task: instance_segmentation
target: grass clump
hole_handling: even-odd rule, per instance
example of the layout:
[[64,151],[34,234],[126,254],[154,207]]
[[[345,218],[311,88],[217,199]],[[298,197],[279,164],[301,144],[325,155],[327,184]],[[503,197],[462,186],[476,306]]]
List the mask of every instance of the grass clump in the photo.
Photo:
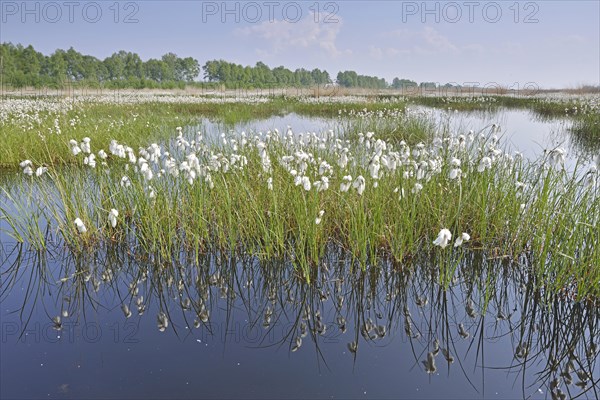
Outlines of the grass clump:
[[[469,249],[520,263],[538,277],[539,282],[551,291],[566,291],[576,298],[600,295],[600,256],[599,243],[600,209],[597,169],[568,171],[563,168],[564,150],[554,149],[535,162],[526,161],[518,154],[509,154],[500,148],[493,127],[487,132],[439,136],[429,144],[411,145],[397,137],[386,142],[371,131],[355,137],[330,131],[323,133],[268,132],[251,135],[235,132],[216,138],[185,136],[180,129],[176,138],[163,147],[155,143],[137,150],[115,140],[106,149],[78,138],[69,145],[76,171],[65,172],[51,166],[45,173],[24,177],[24,187],[33,182],[40,187],[34,194],[48,221],[68,246],[79,252],[107,241],[120,241],[166,261],[175,257],[182,248],[201,253],[216,250],[223,253],[244,253],[264,259],[290,259],[298,272],[307,281],[332,242],[351,253],[363,269],[385,256],[403,262],[423,253],[435,254],[442,261]],[[21,235],[22,226],[14,224],[14,237]],[[113,227],[110,214],[113,209],[119,212]]]
[[385,108],[374,111],[370,111],[366,108],[358,110],[343,108],[338,112],[338,119],[341,131],[345,136],[351,140],[356,140],[361,136],[369,132],[377,132],[378,138],[396,145],[403,141],[410,144],[416,144],[420,142],[431,142],[439,128],[432,121],[427,113],[402,107],[403,108]]
[[357,98],[347,102],[330,101],[326,102],[304,101],[281,96],[263,96],[247,98],[208,96],[116,96],[78,97],[69,99],[48,97],[32,98],[6,98],[0,105],[0,139],[3,144],[0,148],[0,168],[11,168],[24,159],[31,159],[40,164],[57,164],[71,162],[68,152],[68,141],[74,137],[89,137],[98,146],[106,148],[113,139],[125,143],[134,148],[147,145],[149,141],[167,140],[177,126],[194,125],[203,117],[219,121],[232,127],[239,123],[259,119],[267,119],[273,116],[283,116],[293,112],[305,116],[337,118],[342,105],[348,110],[367,110],[372,111],[385,109],[385,105]]

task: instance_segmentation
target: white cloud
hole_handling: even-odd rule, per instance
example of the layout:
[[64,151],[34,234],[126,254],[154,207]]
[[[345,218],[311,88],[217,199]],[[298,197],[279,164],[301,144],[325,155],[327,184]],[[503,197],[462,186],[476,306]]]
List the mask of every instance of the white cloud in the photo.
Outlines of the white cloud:
[[405,50],[401,50],[397,48],[393,47],[385,47],[369,46],[369,56],[374,59],[381,60],[391,58],[403,54],[408,54],[409,52]]
[[386,49],[386,55],[390,57],[392,57],[401,54],[407,54],[408,52],[399,49],[393,48],[392,49],[391,47]]
[[383,58],[383,49],[379,47],[371,46],[369,48],[369,55],[370,57],[375,59],[380,60]]
[[238,36],[253,39],[260,38],[269,49],[262,48],[256,51],[267,52],[271,52],[277,54],[289,51],[294,51],[300,49],[316,49],[333,57],[337,57],[341,55],[351,54],[351,50],[342,50],[337,47],[337,38],[342,26],[342,18],[337,16],[337,23],[324,23],[322,18],[316,19],[321,22],[316,22],[312,14],[295,23],[283,20],[265,21],[256,25],[237,29],[233,32]]
[[453,44],[448,38],[442,35],[436,30],[430,27],[425,27],[424,31],[422,35],[425,41],[428,46],[428,50],[433,48],[433,51],[451,52],[453,53],[458,51],[458,47]]
[[463,46],[459,46],[454,43],[448,38],[432,27],[427,26],[420,30],[398,29],[389,32],[383,37],[392,38],[396,46],[394,48],[403,50],[397,50],[403,53],[413,53],[422,55],[439,54],[458,54],[464,51],[472,51],[477,48],[476,45],[471,44]]
[[554,35],[548,39],[548,43],[551,43],[556,46],[562,47],[568,49],[572,49],[573,47],[584,48],[587,46],[591,49],[595,48],[596,50],[598,47],[598,39],[594,40],[581,35],[573,34],[567,35]]
[[521,55],[526,52],[529,52],[528,46],[520,42],[508,41],[504,41],[506,42],[502,42],[492,49],[495,54],[509,55],[514,56]]
[[556,41],[559,41],[564,44],[569,45],[576,45],[585,44],[587,41],[585,37],[581,35],[572,34],[570,35],[560,36],[556,37]]
[[480,54],[484,52],[485,51],[485,47],[483,45],[477,44],[469,44],[467,45],[462,47],[462,49],[464,52],[474,54],[472,53]]

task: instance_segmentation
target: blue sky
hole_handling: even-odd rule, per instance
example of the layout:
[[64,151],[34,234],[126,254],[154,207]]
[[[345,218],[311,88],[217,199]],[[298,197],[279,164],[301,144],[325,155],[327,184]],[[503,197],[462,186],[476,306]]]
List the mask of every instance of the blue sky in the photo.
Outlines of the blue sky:
[[600,84],[600,1],[458,1],[454,2],[390,1],[203,1],[0,1],[0,40],[32,45],[47,55],[58,48],[73,47],[83,53],[103,58],[120,49],[137,52],[143,59],[156,58],[167,52],[197,58],[202,66],[209,59],[222,59],[246,65],[262,61],[272,67],[283,65],[292,69],[300,67],[327,69],[334,78],[339,70],[354,70],[361,74],[382,76],[389,81],[394,77],[425,81],[466,83],[477,82],[480,86],[499,84],[520,89],[530,83],[542,87],[575,87],[582,84]]

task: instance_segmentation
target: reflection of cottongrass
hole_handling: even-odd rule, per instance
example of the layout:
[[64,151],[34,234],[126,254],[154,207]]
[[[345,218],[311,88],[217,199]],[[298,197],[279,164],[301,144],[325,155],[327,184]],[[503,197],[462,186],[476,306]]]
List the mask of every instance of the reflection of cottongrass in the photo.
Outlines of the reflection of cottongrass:
[[[487,366],[489,346],[508,346],[507,357],[494,359],[494,367],[505,366],[512,372],[524,373],[523,390],[541,387],[560,377],[551,390],[556,394],[568,390],[573,395],[598,386],[592,369],[598,354],[594,339],[600,335],[598,308],[591,302],[572,303],[534,288],[535,275],[522,271],[516,263],[509,263],[478,253],[457,253],[435,268],[426,254],[407,268],[396,268],[392,259],[381,259],[368,273],[353,267],[353,255],[333,246],[318,269],[314,284],[305,284],[292,269],[282,267],[291,261],[262,261],[244,254],[231,258],[221,253],[198,254],[193,251],[185,252],[169,261],[160,261],[140,250],[132,254],[125,243],[117,242],[94,253],[78,254],[63,248],[54,257],[65,254],[66,260],[58,259],[56,268],[43,273],[69,277],[56,290],[41,290],[49,296],[57,296],[69,309],[68,324],[83,316],[86,302],[107,310],[122,307],[123,314],[117,312],[117,319],[137,318],[126,312],[128,304],[144,305],[156,313],[158,307],[157,327],[159,331],[187,332],[182,328],[194,325],[191,335],[220,337],[219,333],[237,326],[231,318],[247,321],[248,326],[261,328],[243,340],[267,350],[269,344],[283,343],[294,353],[322,347],[346,346],[356,362],[363,360],[359,352],[376,351],[379,346],[391,352],[400,336],[415,353],[415,364],[422,365],[429,374],[448,367],[448,373],[457,374],[469,369],[467,364]],[[11,260],[16,267],[7,267],[7,280],[19,270],[38,275],[42,268],[23,268],[33,260],[24,252],[17,252]],[[455,264],[459,264],[448,286],[443,286],[440,277]],[[500,310],[512,310],[510,320],[495,320]],[[215,313],[213,320],[200,322],[202,311]],[[88,289],[96,281],[101,291],[97,296]],[[53,301],[45,301],[37,306],[63,307]],[[469,310],[483,304],[479,313],[469,317]],[[269,329],[263,329],[260,322],[269,315]],[[470,335],[463,340],[459,331],[461,326]],[[40,286],[57,280],[36,280]],[[511,348],[518,363],[511,364]],[[404,338],[401,324],[411,334]],[[226,299],[220,296],[223,287],[227,293]],[[471,350],[471,344],[476,342],[478,351]],[[57,309],[50,309],[48,315],[56,315]],[[412,313],[419,302],[423,307]],[[439,254],[442,261],[447,254]]]
[[437,369],[435,362],[434,354],[432,352],[428,352],[427,354],[427,358],[424,362],[423,360],[422,362],[425,368],[425,371],[429,374],[436,373]]
[[57,316],[52,318],[53,325],[53,329],[60,331],[62,328],[61,316]]
[[458,327],[458,332],[461,337],[465,339],[469,337],[470,335],[468,331],[467,331],[462,323],[460,323]]
[[357,352],[358,348],[358,343],[355,341],[354,341],[347,344],[347,347],[350,352],[350,353],[354,354]]
[[169,324],[167,315],[163,312],[160,312],[157,316],[157,322],[158,328],[160,332],[164,332],[168,326]]
[[132,313],[128,305],[126,304],[122,304],[121,308],[123,313],[125,317],[126,318],[130,318],[132,315]]

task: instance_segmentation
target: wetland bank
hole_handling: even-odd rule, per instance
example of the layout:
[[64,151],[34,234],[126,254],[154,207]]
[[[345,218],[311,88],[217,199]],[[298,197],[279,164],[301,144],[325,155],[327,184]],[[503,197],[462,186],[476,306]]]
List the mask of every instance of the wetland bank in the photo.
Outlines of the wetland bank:
[[[0,223],[2,246],[2,394],[7,396],[94,397],[293,397],[300,392],[304,397],[477,398],[597,398],[600,279],[598,149],[598,98],[593,96],[548,98],[496,96],[461,98],[366,96],[313,98],[143,95],[133,93],[116,99],[109,96],[73,98],[6,98],[0,111],[2,125]],[[24,392],[22,382],[33,377],[40,383]]]

